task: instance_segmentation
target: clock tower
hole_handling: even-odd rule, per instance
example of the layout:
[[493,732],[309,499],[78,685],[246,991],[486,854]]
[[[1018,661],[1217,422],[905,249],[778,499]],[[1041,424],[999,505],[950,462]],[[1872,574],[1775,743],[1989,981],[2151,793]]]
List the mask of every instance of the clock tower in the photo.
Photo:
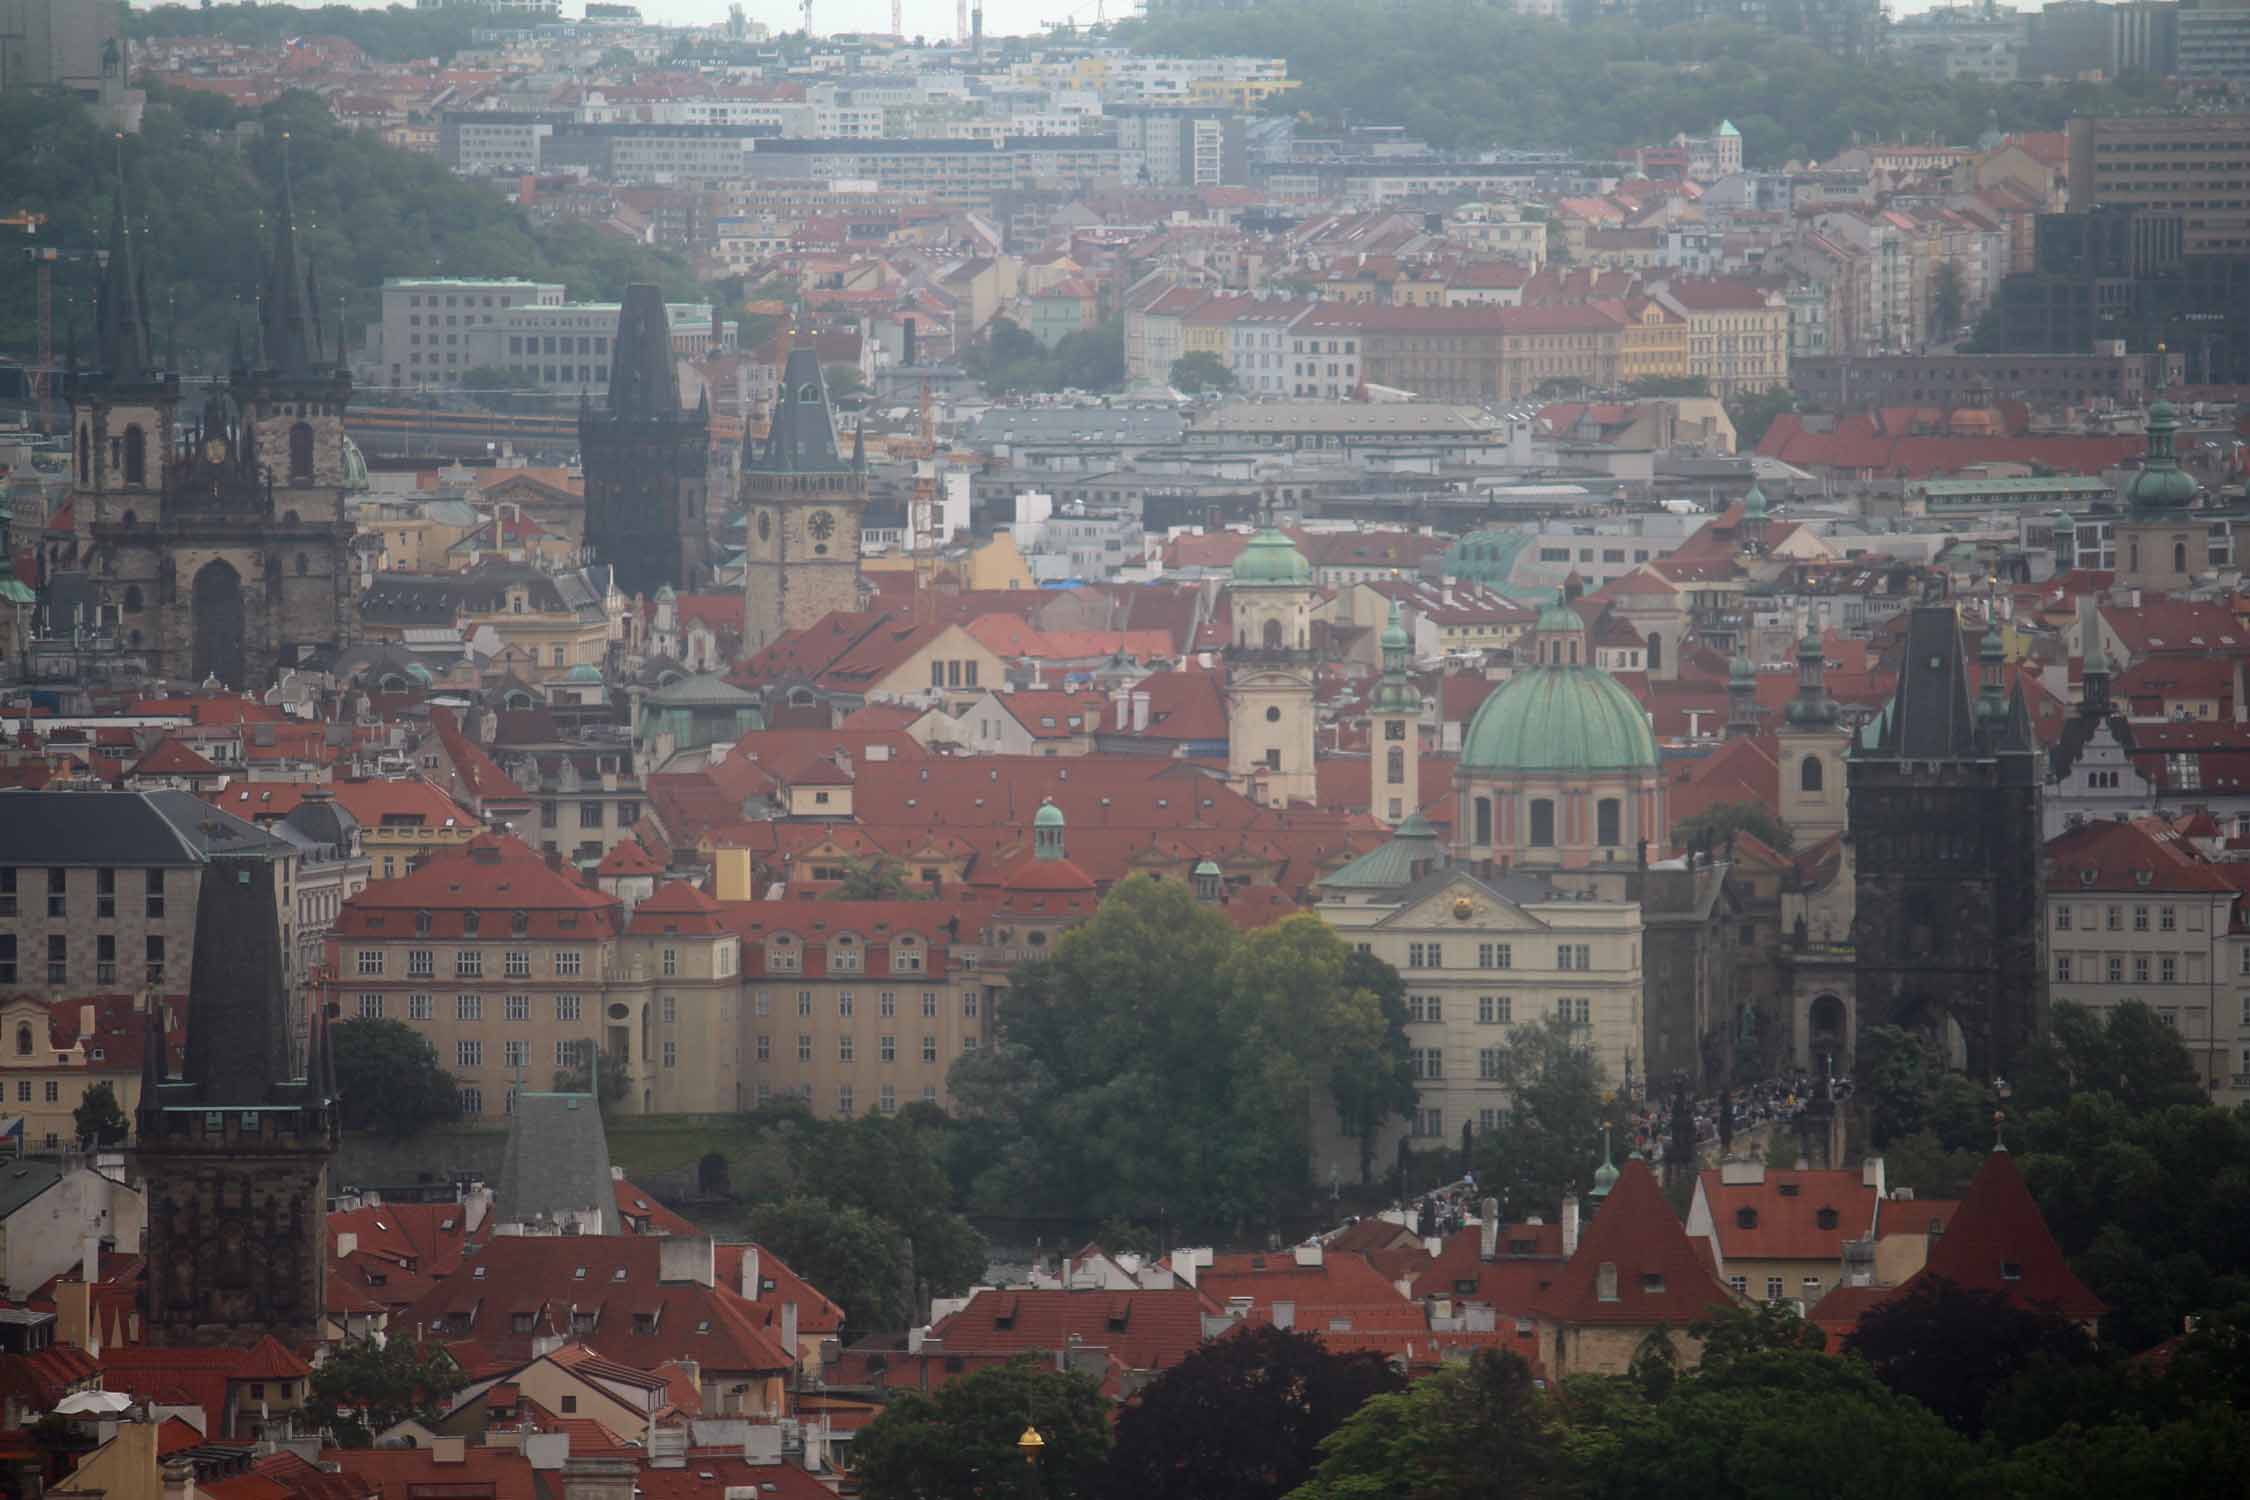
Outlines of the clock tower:
[[757,652],[787,632],[808,627],[829,613],[861,608],[860,566],[861,521],[866,499],[865,451],[856,429],[849,459],[839,449],[833,416],[816,353],[799,347],[788,354],[765,446],[752,442],[745,456],[741,491],[745,512],[745,649]]

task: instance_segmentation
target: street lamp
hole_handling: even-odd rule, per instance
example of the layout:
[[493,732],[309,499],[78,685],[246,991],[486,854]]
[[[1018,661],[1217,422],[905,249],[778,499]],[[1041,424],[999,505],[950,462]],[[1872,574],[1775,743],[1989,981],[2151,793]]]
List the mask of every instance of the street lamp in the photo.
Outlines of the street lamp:
[[1028,1424],[1015,1444],[1024,1457],[1026,1465],[1025,1495],[1031,1500],[1039,1500],[1040,1492],[1038,1466],[1038,1459],[1045,1445],[1045,1440],[1034,1426]]

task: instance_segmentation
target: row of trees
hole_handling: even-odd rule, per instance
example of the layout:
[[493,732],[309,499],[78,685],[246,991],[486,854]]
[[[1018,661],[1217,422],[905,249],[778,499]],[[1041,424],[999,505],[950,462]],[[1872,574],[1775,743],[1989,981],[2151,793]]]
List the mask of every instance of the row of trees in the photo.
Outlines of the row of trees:
[[1840,1354],[1784,1304],[1721,1310],[1691,1328],[1650,1336],[1623,1376],[1575,1376],[1549,1387],[1515,1353],[1487,1349],[1408,1384],[1377,1354],[1328,1352],[1319,1336],[1261,1327],[1220,1337],[1163,1372],[1109,1422],[1097,1382],[1026,1360],[948,1383],[933,1394],[898,1394],[854,1443],[854,1466],[867,1500],[951,1500],[1016,1491],[1024,1462],[1017,1440],[1028,1421],[1042,1436],[1037,1492],[1063,1500],[1435,1500],[1761,1500],[1765,1497],[2167,1496],[2250,1492],[2250,1310],[2237,1311],[2185,1340],[2164,1365],[2128,1361],[2063,1320],[1933,1282],[1869,1315]]
[[1467,0],[1410,0],[1377,8],[1341,0],[1279,0],[1251,8],[1181,11],[1125,30],[1135,46],[1149,51],[1286,57],[1301,86],[1273,101],[1325,128],[1362,120],[1395,123],[1441,147],[1564,146],[1590,157],[1687,132],[1705,134],[1727,117],[1740,129],[1746,164],[1760,167],[1831,154],[1856,140],[1974,142],[1985,130],[2054,130],[2072,114],[2130,113],[2167,97],[2160,80],[2132,76],[2109,84],[2002,85],[1932,76],[1895,57],[1833,57],[1801,37],[1724,21],[1663,27],[1615,22],[1577,27]]
[[[561,281],[574,299],[616,297],[630,281],[653,281],[678,301],[698,295],[691,268],[676,256],[579,223],[537,226],[490,188],[456,177],[435,160],[341,128],[318,97],[295,91],[255,111],[240,110],[220,95],[152,88],[141,131],[119,142],[85,107],[69,97],[17,91],[0,97],[0,203],[49,215],[38,243],[88,251],[106,245],[120,149],[128,170],[130,223],[142,234],[138,252],[160,359],[174,348],[187,369],[221,370],[237,337],[253,330],[259,277],[287,152],[300,249],[318,269],[322,306],[316,310],[332,340],[339,322],[352,339],[376,312],[376,289],[390,275],[519,276]],[[90,359],[94,271],[65,266],[56,279],[57,347],[78,329]],[[35,278],[0,275],[0,348],[34,348]]]
[[1120,389],[1126,378],[1122,319],[1112,319],[1093,329],[1067,334],[1051,350],[1010,318],[993,318],[986,340],[965,351],[962,365],[992,393],[1081,391],[1102,392]]

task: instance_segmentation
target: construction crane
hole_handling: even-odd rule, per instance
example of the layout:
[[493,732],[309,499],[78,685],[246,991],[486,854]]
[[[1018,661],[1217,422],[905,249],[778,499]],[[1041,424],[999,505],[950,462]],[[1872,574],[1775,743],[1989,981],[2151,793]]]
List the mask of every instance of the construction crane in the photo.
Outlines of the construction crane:
[[917,437],[906,447],[914,467],[914,483],[909,512],[909,545],[914,584],[914,610],[917,623],[929,623],[935,616],[934,579],[938,548],[938,472],[934,401],[930,384],[925,380],[920,387]]
[[970,40],[969,0],[957,0],[957,44],[966,47]]
[[903,41],[902,0],[892,0],[891,9],[891,36],[896,41]]
[[813,0],[801,0],[803,19],[803,31],[808,41],[813,37]]

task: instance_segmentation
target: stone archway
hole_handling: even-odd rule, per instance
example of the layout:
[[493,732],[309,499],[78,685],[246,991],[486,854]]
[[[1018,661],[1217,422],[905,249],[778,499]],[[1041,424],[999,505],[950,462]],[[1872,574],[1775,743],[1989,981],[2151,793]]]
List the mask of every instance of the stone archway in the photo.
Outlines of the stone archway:
[[244,658],[246,637],[245,610],[240,574],[225,560],[213,560],[196,573],[192,586],[193,641],[191,675],[198,682],[214,677],[227,686],[240,689],[245,683]]
[[1823,992],[1812,999],[1807,1009],[1806,1042],[1807,1057],[1804,1062],[1815,1072],[1819,1072],[1824,1058],[1833,1055],[1837,1074],[1849,1072],[1852,1046],[1848,1008],[1842,998],[1831,992]]

